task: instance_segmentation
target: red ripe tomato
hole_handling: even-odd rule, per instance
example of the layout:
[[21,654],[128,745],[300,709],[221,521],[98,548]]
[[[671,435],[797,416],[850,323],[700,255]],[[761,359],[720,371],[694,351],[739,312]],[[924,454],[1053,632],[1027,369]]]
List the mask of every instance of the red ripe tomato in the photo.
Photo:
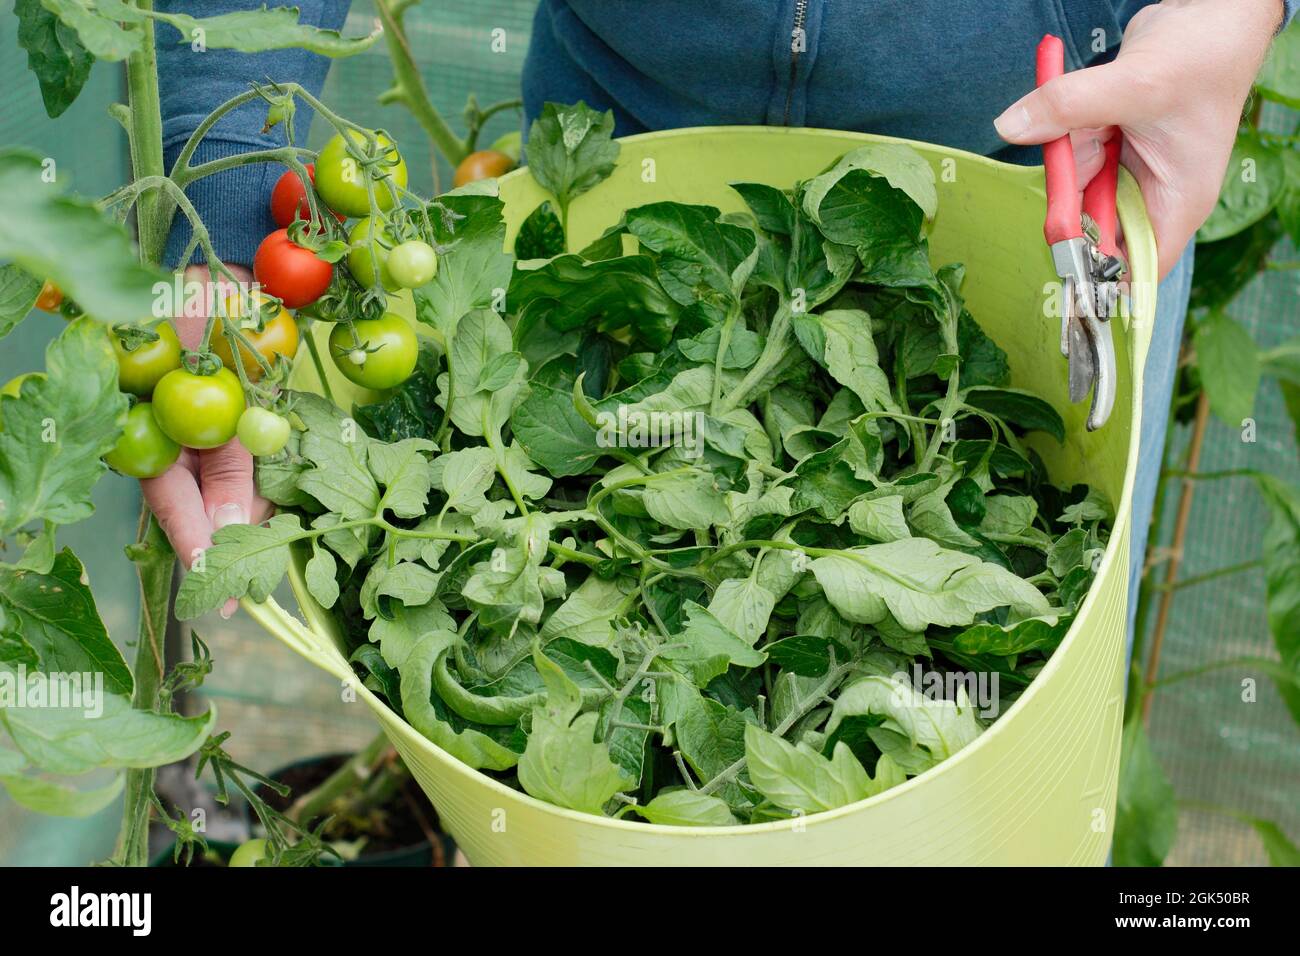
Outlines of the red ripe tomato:
[[290,240],[286,229],[279,229],[267,236],[259,246],[254,256],[253,273],[263,292],[280,299],[286,308],[297,309],[316,301],[327,289],[332,278],[333,266],[315,255],[312,251],[298,245]]
[[[286,170],[275,184],[270,199],[270,212],[277,225],[283,228],[287,227],[296,219],[309,219],[310,209],[302,181],[294,170]],[[315,164],[307,164],[306,168],[313,185],[315,182]],[[345,217],[331,210],[332,214],[341,222]],[[322,200],[318,207],[326,208]]]

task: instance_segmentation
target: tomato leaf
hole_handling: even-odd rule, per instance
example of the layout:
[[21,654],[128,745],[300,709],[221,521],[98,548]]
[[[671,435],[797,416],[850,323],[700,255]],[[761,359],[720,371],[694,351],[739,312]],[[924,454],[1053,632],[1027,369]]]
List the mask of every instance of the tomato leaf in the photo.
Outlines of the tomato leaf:
[[110,638],[100,617],[82,565],[71,551],[66,549],[58,554],[48,574],[0,567],[0,602],[10,626],[16,626],[26,645],[34,651],[37,659],[33,666],[45,671],[56,672],[103,674],[105,689],[111,693],[131,695],[134,682],[130,668]]
[[1222,312],[1211,312],[1197,323],[1194,338],[1202,384],[1208,395],[1212,412],[1225,423],[1239,429],[1244,419],[1251,417],[1261,375],[1259,353],[1250,335],[1240,324]]
[[1293,24],[1274,39],[1268,56],[1256,80],[1256,89],[1266,99],[1282,103],[1293,108],[1300,108],[1300,29]]
[[1178,814],[1174,791],[1153,753],[1140,716],[1134,716],[1124,728],[1113,850],[1114,863],[1118,866],[1160,866],[1171,849],[1177,828]]
[[612,138],[614,123],[612,111],[597,112],[580,101],[572,106],[546,102],[539,117],[533,121],[525,147],[530,171],[539,184],[556,198],[562,223],[567,223],[567,210],[573,199],[600,183],[612,173],[621,148]]
[[1060,414],[1045,400],[1023,390],[1004,388],[975,387],[964,391],[963,398],[967,405],[990,413],[1007,422],[1028,431],[1036,430],[1045,432],[1063,444],[1065,440],[1065,426]]
[[931,624],[959,626],[971,624],[978,613],[1004,606],[1026,616],[1046,615],[1049,605],[1036,588],[1002,567],[959,552],[945,549],[925,538],[908,538],[893,542],[851,549],[812,561],[810,567],[832,604],[848,620],[870,624],[883,620],[888,610],[907,631],[923,631]]
[[417,295],[417,318],[436,327],[448,342],[453,338],[461,318],[472,309],[499,307],[510,283],[512,264],[510,256],[504,251],[505,223],[502,215],[503,205],[495,196],[473,195],[446,195],[438,201],[445,208],[445,216],[438,209],[430,208],[436,241],[447,248],[439,256],[437,274]]
[[[189,44],[199,37],[208,49],[229,49],[247,53],[294,48],[334,58],[350,57],[369,49],[383,33],[378,24],[371,33],[358,37],[345,38],[337,31],[299,23],[299,10],[295,7],[264,7],[258,10],[245,10],[198,18],[174,12],[153,12],[152,17],[175,28],[180,34],[180,42]],[[123,4],[117,0],[111,6],[119,12]]]
[[122,60],[140,48],[144,38],[144,32],[140,25],[145,19],[137,9],[118,0],[102,0],[94,7],[79,0],[41,0],[42,6],[58,17],[63,26],[74,32],[86,50],[97,59],[112,61]]
[[0,400],[5,428],[0,433],[0,531],[8,534],[38,519],[68,525],[92,514],[91,489],[107,468],[99,458],[114,447],[127,411],[126,397],[117,391],[117,364],[105,327],[84,318],[72,324],[46,348],[46,377],[26,380],[19,399],[7,396]]
[[1252,817],[1244,818],[1252,827],[1260,838],[1272,866],[1283,867],[1300,867],[1300,849],[1291,841],[1283,830],[1273,821]]
[[1265,533],[1263,552],[1266,580],[1269,627],[1283,665],[1296,677],[1293,681],[1276,681],[1277,687],[1295,721],[1300,725],[1300,490],[1271,475],[1258,473],[1253,476],[1272,513],[1272,519]]
[[273,517],[264,525],[229,525],[213,533],[213,545],[204,551],[201,564],[196,564],[183,579],[176,600],[175,613],[179,619],[190,620],[219,607],[228,599],[248,596],[257,603],[267,599],[283,577],[288,567],[290,543],[301,537],[302,527],[297,515],[281,514]]
[[514,435],[530,458],[556,478],[586,473],[609,450],[598,445],[598,431],[587,422],[575,408],[571,392],[542,385],[532,385],[529,396],[512,412],[511,425]]
[[635,806],[634,811],[651,823],[678,826],[731,826],[741,823],[732,813],[727,803],[718,797],[687,789],[662,792],[646,804]]
[[6,336],[31,310],[42,287],[42,283],[17,266],[3,264],[0,268],[0,338]]
[[[216,709],[190,718],[135,709],[128,697],[106,691],[82,702],[87,706],[0,707],[0,719],[23,756],[39,767],[54,774],[83,774],[99,768],[141,768],[158,766],[182,760],[194,753],[207,738],[216,722]],[[9,681],[17,680],[17,675],[9,672]],[[0,665],[0,672],[4,672],[8,665]]]
[[42,5],[41,0],[16,0],[14,10],[19,19],[18,44],[27,51],[29,68],[38,80],[46,113],[51,118],[57,118],[70,106],[84,86],[95,58],[87,51],[75,32]]
[[[55,177],[39,156],[20,150],[0,149],[0,188],[8,197],[0,211],[0,259],[18,264],[30,275],[50,278],[92,318],[108,324],[136,324],[152,313],[156,282],[167,281],[161,273],[140,265],[124,227],[107,219],[90,201],[61,194],[66,175]],[[68,249],[78,249],[77,255],[68,255]]]
[[550,202],[544,201],[528,215],[520,226],[515,240],[514,253],[517,260],[549,259],[564,253],[566,244],[563,227]]
[[518,269],[512,278],[509,293],[509,305],[520,317],[520,323],[544,322],[557,331],[594,330],[610,332],[629,327],[647,346],[658,349],[666,346],[679,319],[681,308],[665,291],[659,282],[654,261],[648,256],[640,254],[590,262],[577,255],[560,256],[535,269]]
[[99,787],[80,789],[60,784],[51,780],[20,774],[0,774],[0,784],[17,804],[35,812],[49,815],[78,818],[87,817],[99,812],[115,801],[122,792],[125,784],[125,775],[119,773],[107,784]]
[[1227,167],[1223,186],[1214,209],[1197,234],[1198,241],[1209,243],[1232,236],[1255,224],[1269,214],[1281,199],[1286,186],[1286,171],[1281,149],[1262,140],[1256,132],[1242,132],[1237,138]]

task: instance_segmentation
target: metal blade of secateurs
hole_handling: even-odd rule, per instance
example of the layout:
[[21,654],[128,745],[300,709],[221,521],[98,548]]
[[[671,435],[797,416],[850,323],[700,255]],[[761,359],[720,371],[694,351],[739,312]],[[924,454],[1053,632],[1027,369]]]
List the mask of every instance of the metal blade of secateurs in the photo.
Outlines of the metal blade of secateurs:
[[1072,403],[1078,403],[1087,397],[1092,388],[1096,375],[1094,351],[1083,323],[1077,315],[1071,315],[1067,329],[1069,350],[1068,355],[1068,378],[1069,398]]
[[1095,384],[1091,406],[1086,426],[1089,431],[1094,431],[1102,427],[1108,419],[1115,403],[1117,386],[1116,379],[1116,363],[1111,324],[1090,318],[1085,320],[1085,329],[1088,333],[1091,359],[1095,372]]

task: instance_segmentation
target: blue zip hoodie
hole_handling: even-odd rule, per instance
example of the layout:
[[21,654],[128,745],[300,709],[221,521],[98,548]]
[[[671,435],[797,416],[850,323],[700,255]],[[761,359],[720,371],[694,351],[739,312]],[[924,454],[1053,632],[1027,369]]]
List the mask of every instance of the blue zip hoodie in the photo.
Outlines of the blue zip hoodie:
[[[546,101],[585,101],[594,108],[614,110],[618,135],[691,125],[771,124],[869,131],[946,144],[1011,161],[1038,162],[1037,148],[1007,147],[993,129],[992,119],[1032,87],[1033,49],[1046,32],[1065,40],[1069,70],[1106,60],[1117,51],[1124,26],[1149,0],[659,0],[539,0],[522,80],[527,125]],[[296,50],[250,55],[219,50],[195,55],[170,27],[159,27],[159,57],[166,151],[169,164],[203,115],[255,79],[295,80],[319,92],[329,63],[324,57]],[[268,165],[238,169],[200,181],[189,192],[210,230],[217,253],[230,262],[249,263],[259,240],[274,228],[265,204],[280,168]],[[222,121],[199,149],[196,162],[284,142],[283,131],[259,132],[264,108],[255,102]],[[299,0],[302,22],[338,29],[346,16],[348,0]],[[204,0],[203,14],[260,7],[265,0]],[[168,260],[174,264],[189,237],[189,224],[179,223],[170,239]],[[303,110],[295,128],[297,140],[305,143],[310,112]],[[159,0],[159,9],[195,9],[194,1]],[[1289,20],[1300,0],[1283,0]]]

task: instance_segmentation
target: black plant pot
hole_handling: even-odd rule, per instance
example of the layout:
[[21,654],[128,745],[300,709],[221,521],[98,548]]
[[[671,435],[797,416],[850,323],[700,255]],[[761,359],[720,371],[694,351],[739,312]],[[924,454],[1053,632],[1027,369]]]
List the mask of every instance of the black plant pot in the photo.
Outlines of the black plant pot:
[[[441,831],[438,820],[430,807],[431,821],[439,841],[437,847],[424,837],[404,845],[372,851],[363,850],[356,859],[341,862],[330,855],[324,858],[324,865],[339,865],[347,867],[414,867],[451,866],[456,849],[453,839]],[[313,786],[323,780],[353,755],[345,753],[335,753],[306,758],[291,763],[269,775],[274,781],[293,783],[295,777],[307,777]],[[258,792],[262,799],[282,810],[287,808],[287,801],[281,801],[278,795],[262,787]],[[410,812],[400,800],[391,809],[398,813]]]

